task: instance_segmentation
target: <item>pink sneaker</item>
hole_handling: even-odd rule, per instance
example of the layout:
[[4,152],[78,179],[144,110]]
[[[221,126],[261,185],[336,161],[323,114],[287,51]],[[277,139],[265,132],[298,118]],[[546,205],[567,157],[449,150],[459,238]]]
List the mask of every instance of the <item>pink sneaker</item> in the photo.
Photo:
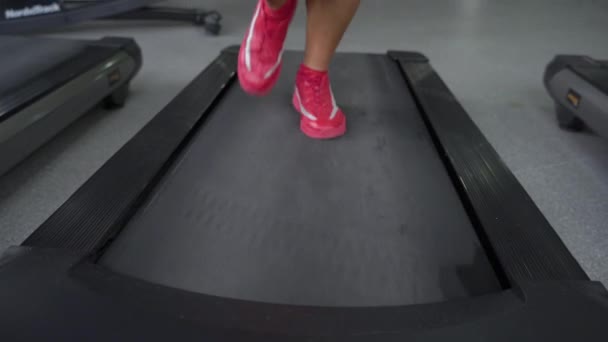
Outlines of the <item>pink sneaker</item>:
[[297,6],[297,0],[287,0],[285,4],[278,9],[271,9],[265,0],[259,0],[249,29],[245,36],[240,48],[238,63],[238,75],[241,86],[246,92],[255,95],[262,95],[266,93],[273,87],[277,80],[281,70],[283,47],[289,26]]
[[301,115],[300,128],[308,136],[315,139],[329,139],[338,137],[344,135],[346,131],[346,119],[342,111],[336,104],[330,84],[328,73],[314,70],[302,65],[299,70],[296,77],[296,85],[293,100],[293,104],[295,108]]

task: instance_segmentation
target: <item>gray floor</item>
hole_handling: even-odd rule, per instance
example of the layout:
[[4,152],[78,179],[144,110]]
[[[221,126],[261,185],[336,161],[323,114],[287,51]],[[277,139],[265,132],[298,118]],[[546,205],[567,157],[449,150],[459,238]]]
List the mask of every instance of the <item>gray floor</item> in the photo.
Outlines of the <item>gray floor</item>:
[[[596,0],[467,0],[457,1],[397,0],[373,1],[365,1],[339,49],[347,51],[383,51],[389,49],[420,50],[426,54],[496,149],[516,175],[591,277],[608,283],[608,141],[591,134],[574,134],[561,131],[555,126],[552,105],[543,88],[541,80],[544,66],[554,54],[566,52],[608,58],[608,2]],[[0,251],[11,245],[18,244],[43,221],[206,65],[226,45],[239,43],[250,17],[255,1],[229,0],[182,2],[178,4],[218,8],[225,15],[224,30],[220,37],[209,37],[202,29],[180,24],[159,24],[91,23],[50,35],[62,37],[95,38],[106,35],[122,35],[135,37],[143,48],[145,65],[133,86],[131,100],[124,109],[109,113],[99,109],[76,123],[38,153],[0,180]],[[287,48],[301,49],[304,37],[304,12],[300,10],[288,37]]]

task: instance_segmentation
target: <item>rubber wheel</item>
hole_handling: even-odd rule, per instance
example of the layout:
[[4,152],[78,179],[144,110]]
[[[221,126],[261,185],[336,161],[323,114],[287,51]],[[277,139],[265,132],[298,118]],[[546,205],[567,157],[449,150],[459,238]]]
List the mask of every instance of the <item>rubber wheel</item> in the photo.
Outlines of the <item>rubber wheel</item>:
[[207,32],[213,35],[218,35],[221,29],[221,25],[216,23],[211,23],[213,24],[207,24],[206,23],[205,28]]
[[585,127],[585,123],[578,117],[571,113],[568,109],[561,106],[562,105],[556,105],[556,115],[559,126],[564,129],[572,131],[582,131]]
[[199,26],[203,26],[207,32],[213,35],[218,35],[221,30],[221,24],[220,24],[222,17],[219,12],[213,11],[208,12],[201,12],[196,15],[195,24]]
[[103,100],[103,106],[108,109],[118,108],[124,106],[129,92],[129,84],[123,84],[115,90]]

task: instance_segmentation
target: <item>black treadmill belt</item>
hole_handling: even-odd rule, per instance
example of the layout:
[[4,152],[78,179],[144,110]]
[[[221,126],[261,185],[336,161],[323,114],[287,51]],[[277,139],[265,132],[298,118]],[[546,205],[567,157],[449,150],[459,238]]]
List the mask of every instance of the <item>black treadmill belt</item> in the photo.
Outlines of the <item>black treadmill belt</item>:
[[18,88],[25,84],[36,76],[41,74],[74,57],[83,51],[87,47],[87,43],[83,41],[24,37],[0,36],[0,65],[4,66],[0,68],[0,95],[12,89]]
[[272,94],[264,98],[253,98],[244,94],[236,83],[232,86],[147,202],[106,251],[100,262],[118,272],[169,286],[212,295],[276,303],[333,306],[367,306],[423,303],[482,294],[499,290],[499,284],[425,127],[396,64],[384,55],[339,54],[331,68],[335,97],[348,116],[348,131],[346,137],[330,141],[312,141],[299,132],[297,115],[290,105],[295,72],[302,55],[286,54],[282,77]]

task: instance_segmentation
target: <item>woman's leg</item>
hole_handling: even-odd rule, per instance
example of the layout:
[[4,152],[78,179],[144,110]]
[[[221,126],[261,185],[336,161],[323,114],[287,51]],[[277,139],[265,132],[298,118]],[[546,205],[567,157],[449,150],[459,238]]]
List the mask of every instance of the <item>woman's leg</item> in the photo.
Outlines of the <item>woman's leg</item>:
[[277,9],[281,7],[285,4],[287,0],[265,0],[272,9]]
[[330,62],[343,35],[355,14],[361,1],[359,0],[307,0],[307,15],[306,46],[305,51],[304,64],[310,68],[322,71],[328,70]]
[[332,92],[327,71],[338,44],[357,10],[360,0],[307,0],[307,6],[308,12],[306,46],[303,64],[301,65],[296,77],[296,87],[293,99],[293,105],[301,115],[300,127],[303,132],[311,138],[322,139],[336,138],[346,133],[346,119],[342,111],[337,105]]

